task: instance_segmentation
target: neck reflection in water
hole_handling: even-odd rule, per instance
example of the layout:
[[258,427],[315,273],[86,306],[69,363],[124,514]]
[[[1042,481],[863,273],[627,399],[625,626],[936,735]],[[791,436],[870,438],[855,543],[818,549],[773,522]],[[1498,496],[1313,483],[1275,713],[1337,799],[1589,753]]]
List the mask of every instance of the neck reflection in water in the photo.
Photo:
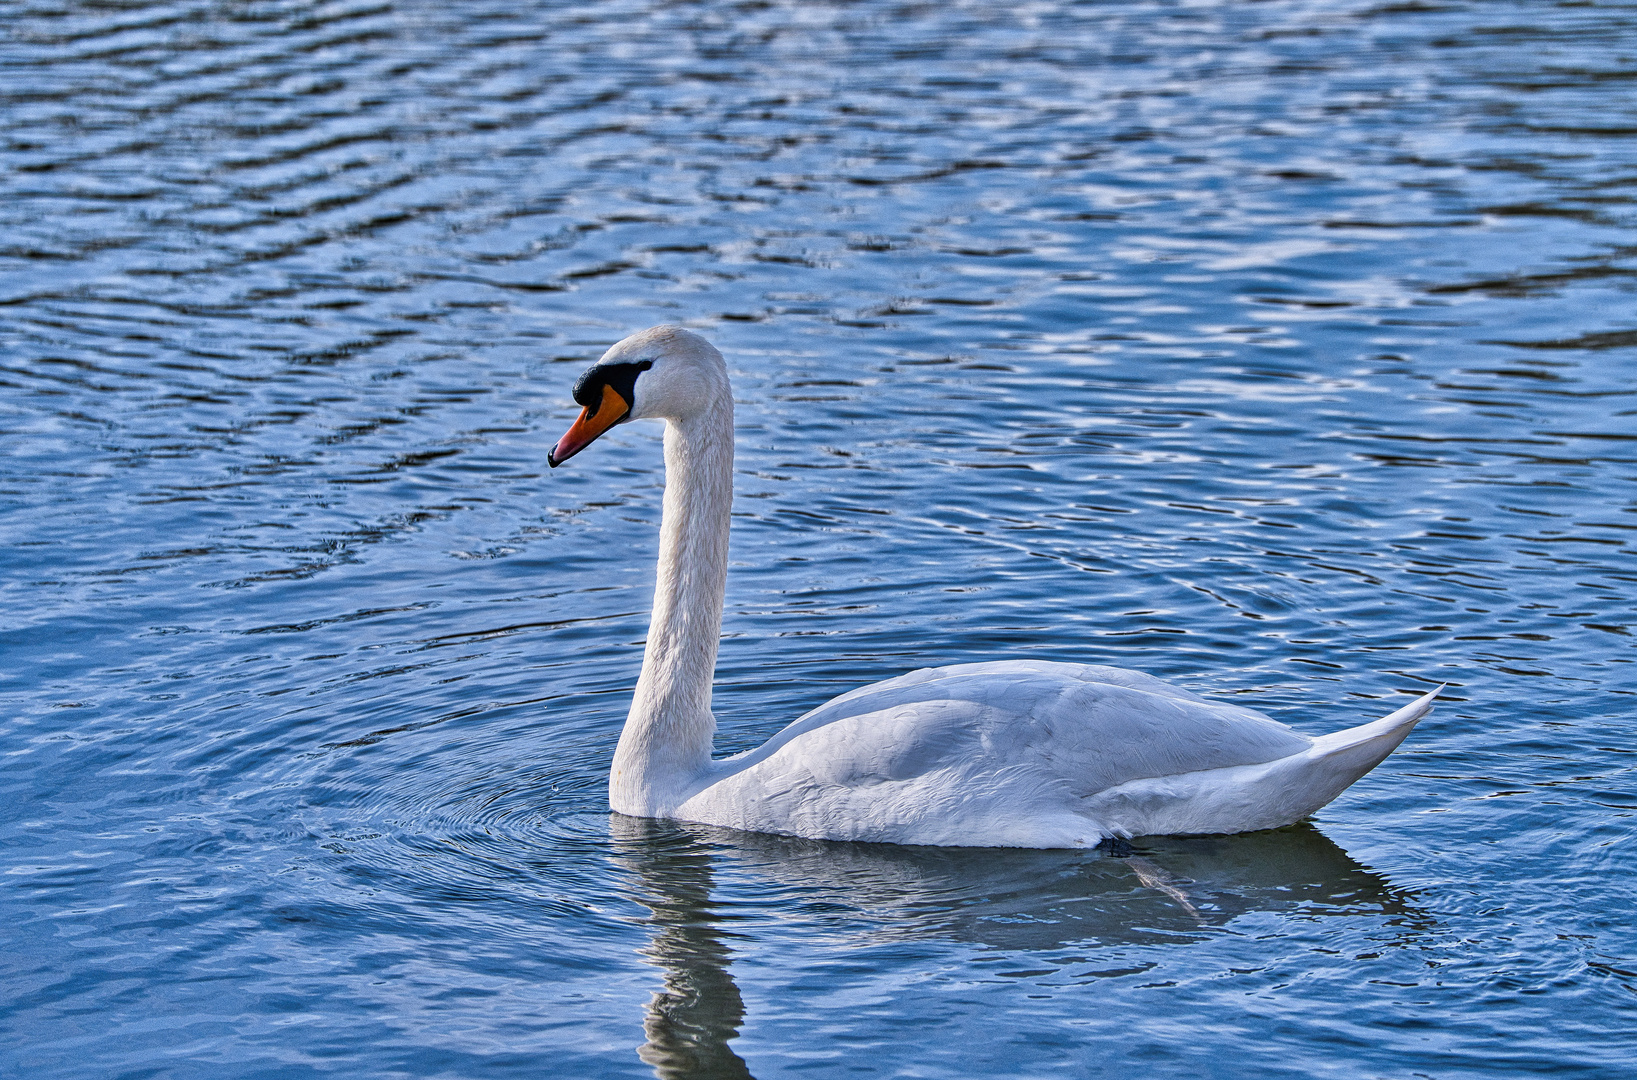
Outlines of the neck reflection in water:
[[[1146,837],[1133,843],[1129,852],[914,847],[817,841],[612,815],[611,826],[618,864],[630,874],[631,897],[649,910],[653,937],[643,956],[664,972],[664,985],[649,1005],[640,1057],[664,1080],[751,1076],[745,1062],[727,1047],[744,1022],[744,1001],[729,971],[731,956],[711,894],[717,874],[748,890],[766,890],[766,908],[779,910],[783,934],[793,929],[787,912],[823,910],[831,932],[838,920],[863,939],[938,940],[973,945],[984,951],[1036,952],[1069,946],[1187,946],[1246,913],[1300,910],[1307,914],[1391,915],[1413,924],[1431,920],[1408,893],[1357,862],[1310,823],[1234,836]],[[733,934],[754,943],[755,931]]]
[[737,1035],[745,1013],[740,992],[728,971],[729,955],[711,900],[713,854],[697,834],[670,822],[617,815],[610,816],[617,862],[630,872],[633,898],[650,911],[654,934],[643,956],[664,973],[664,987],[650,1001],[644,1026],[646,1041],[637,1053],[662,1080],[701,1080],[752,1076],[745,1064],[726,1044]]

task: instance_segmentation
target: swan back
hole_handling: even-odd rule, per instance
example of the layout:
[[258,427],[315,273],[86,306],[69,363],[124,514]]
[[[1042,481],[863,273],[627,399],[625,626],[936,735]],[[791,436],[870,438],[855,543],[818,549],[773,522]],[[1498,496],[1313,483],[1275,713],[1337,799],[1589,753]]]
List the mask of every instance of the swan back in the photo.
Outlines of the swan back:
[[[1137,672],[1103,666],[1020,659],[919,670],[844,694],[798,719],[759,748],[729,760],[742,770],[782,753],[810,761],[849,762],[849,770],[885,781],[913,766],[905,761],[865,760],[864,747],[915,747],[917,755],[943,759],[957,770],[969,764],[1004,761],[1062,779],[1071,795],[1083,796],[1138,778],[1167,776],[1207,769],[1263,763],[1309,750],[1313,740],[1254,710],[1204,699]],[[861,743],[858,733],[871,728],[875,735]],[[899,732],[892,738],[882,738],[887,729]],[[963,718],[953,723],[952,708]]]

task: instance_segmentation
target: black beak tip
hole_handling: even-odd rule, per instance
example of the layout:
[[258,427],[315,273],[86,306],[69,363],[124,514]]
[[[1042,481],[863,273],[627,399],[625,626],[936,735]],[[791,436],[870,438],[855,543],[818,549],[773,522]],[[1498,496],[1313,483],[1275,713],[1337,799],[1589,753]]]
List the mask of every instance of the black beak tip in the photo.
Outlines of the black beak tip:
[[551,469],[555,469],[561,462],[557,459],[553,450],[548,450],[547,458],[548,464]]

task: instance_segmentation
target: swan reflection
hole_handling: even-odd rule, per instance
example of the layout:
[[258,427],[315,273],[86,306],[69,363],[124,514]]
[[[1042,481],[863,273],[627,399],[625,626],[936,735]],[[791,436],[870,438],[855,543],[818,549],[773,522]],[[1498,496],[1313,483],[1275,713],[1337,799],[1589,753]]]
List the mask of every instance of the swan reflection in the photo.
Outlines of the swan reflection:
[[652,938],[642,955],[663,972],[664,983],[648,1007],[641,1058],[664,1080],[751,1076],[744,1062],[728,1046],[744,1023],[744,1003],[729,971],[733,933],[711,894],[719,879],[739,900],[872,939],[938,939],[970,944],[982,950],[1036,952],[1074,946],[1182,945],[1206,937],[1242,914],[1259,911],[1423,917],[1410,894],[1359,863],[1310,824],[1234,836],[1141,838],[1127,855],[1108,852],[911,847],[814,841],[614,815],[611,820],[618,862],[629,874],[630,896],[649,910]]
[[1354,860],[1314,826],[1303,823],[1277,830],[1227,836],[1143,837],[1125,858],[1095,851],[943,848],[830,843],[692,827],[699,840],[716,843],[719,862],[748,870],[747,880],[779,883],[854,909],[871,937],[936,937],[1004,950],[1051,950],[1071,944],[1142,945],[1200,938],[1247,912],[1310,909],[1327,913],[1406,915],[1415,911],[1409,895]]
[[664,973],[663,989],[655,993],[648,1007],[644,1027],[646,1041],[637,1054],[663,1080],[698,1080],[752,1077],[746,1065],[726,1044],[737,1035],[744,1013],[741,995],[728,970],[730,955],[711,897],[715,853],[689,830],[674,823],[615,815],[611,818],[618,863],[631,872],[632,898],[649,910],[653,936],[642,956]]

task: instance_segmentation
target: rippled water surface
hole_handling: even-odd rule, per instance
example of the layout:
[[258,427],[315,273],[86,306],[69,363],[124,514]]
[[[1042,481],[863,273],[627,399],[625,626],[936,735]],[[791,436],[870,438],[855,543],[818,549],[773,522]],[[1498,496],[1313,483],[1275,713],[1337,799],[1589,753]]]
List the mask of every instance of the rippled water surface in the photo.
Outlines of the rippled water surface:
[[[1615,1077],[1637,1056],[1633,600],[1637,593],[1637,8],[1615,3],[1206,3],[126,2],[51,4],[0,5],[0,490],[3,494],[4,1001],[0,1072],[48,1077],[921,1076]],[[1245,837],[1143,839],[1132,856],[832,845],[610,818],[604,776],[642,654],[663,479],[656,426],[622,427],[562,470],[545,469],[577,372],[629,331],[674,320],[708,335],[730,359],[739,421],[733,557],[715,702],[725,750],[748,747],[835,692],[925,665],[1027,655],[1136,667],[1317,733],[1368,720],[1443,682],[1445,699],[1397,755],[1306,824]]]

